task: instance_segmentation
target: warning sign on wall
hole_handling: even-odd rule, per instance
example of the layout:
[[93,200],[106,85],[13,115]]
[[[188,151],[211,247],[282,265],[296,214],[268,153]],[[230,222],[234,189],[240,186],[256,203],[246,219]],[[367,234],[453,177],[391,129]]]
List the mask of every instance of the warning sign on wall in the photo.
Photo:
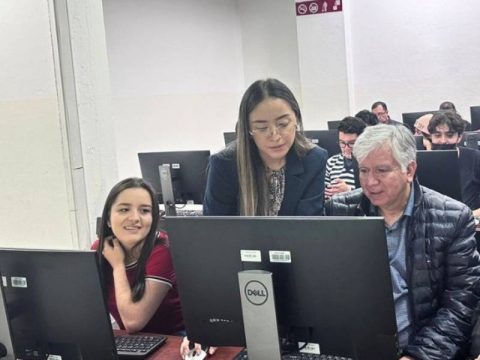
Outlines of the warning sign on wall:
[[332,12],[342,11],[342,0],[321,0],[317,1],[296,1],[296,12],[297,16],[321,14]]

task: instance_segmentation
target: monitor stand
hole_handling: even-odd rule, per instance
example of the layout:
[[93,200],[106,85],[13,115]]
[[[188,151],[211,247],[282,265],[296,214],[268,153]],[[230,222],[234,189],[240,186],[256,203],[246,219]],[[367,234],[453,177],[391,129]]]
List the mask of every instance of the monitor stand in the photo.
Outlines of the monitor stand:
[[175,201],[174,193],[173,189],[171,173],[170,164],[164,164],[159,166],[160,183],[165,211],[165,216],[176,216]]
[[280,343],[278,333],[278,329],[273,286],[272,273],[264,270],[246,270],[238,273],[239,284],[243,318],[245,334],[249,360],[272,359],[281,359]]

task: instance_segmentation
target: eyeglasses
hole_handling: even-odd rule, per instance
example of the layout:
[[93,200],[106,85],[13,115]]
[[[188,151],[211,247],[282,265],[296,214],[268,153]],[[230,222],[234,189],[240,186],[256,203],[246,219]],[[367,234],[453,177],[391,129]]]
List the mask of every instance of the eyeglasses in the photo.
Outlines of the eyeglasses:
[[338,143],[339,145],[342,149],[347,147],[351,149],[353,149],[353,147],[355,143],[355,142],[356,141],[350,142],[339,141]]
[[[400,167],[396,166],[392,167],[390,166],[378,166],[380,167],[375,167],[373,170],[373,176],[377,179],[383,179],[387,177],[393,172],[398,169],[400,169]],[[360,167],[359,168],[359,177],[362,178],[367,178],[372,170],[368,168]]]
[[288,119],[284,119],[286,120],[281,120],[272,125],[262,124],[253,125],[252,129],[249,131],[250,135],[255,136],[255,135],[263,137],[267,137],[271,136],[276,132],[280,135],[285,135],[290,133],[297,125],[295,121]]

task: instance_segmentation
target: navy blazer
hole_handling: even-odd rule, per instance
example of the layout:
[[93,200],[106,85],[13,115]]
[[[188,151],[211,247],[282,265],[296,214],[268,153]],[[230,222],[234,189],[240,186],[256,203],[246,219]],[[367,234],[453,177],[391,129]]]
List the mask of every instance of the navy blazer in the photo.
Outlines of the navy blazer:
[[[324,186],[326,163],[328,156],[327,151],[315,145],[305,156],[299,157],[293,149],[288,152],[286,160],[284,197],[278,215],[289,216],[311,216],[323,214],[324,198]],[[207,182],[203,206],[203,214],[213,216],[239,215],[239,186],[236,163],[235,151],[227,149],[219,153],[210,155]]]

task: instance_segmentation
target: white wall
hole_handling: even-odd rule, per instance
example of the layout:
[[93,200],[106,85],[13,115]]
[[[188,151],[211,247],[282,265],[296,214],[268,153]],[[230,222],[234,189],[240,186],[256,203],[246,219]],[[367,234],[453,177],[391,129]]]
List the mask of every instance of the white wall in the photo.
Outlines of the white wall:
[[95,236],[95,220],[101,209],[108,189],[117,179],[114,137],[109,112],[110,88],[101,3],[96,0],[5,0],[0,2],[0,61],[4,70],[0,75],[0,146],[2,174],[0,178],[0,224],[3,228],[0,246],[44,248],[88,248]]
[[352,46],[354,101],[354,111],[367,108],[376,100],[383,100],[388,104],[392,117],[401,120],[401,112],[417,111],[437,109],[442,101],[449,100],[455,103],[459,112],[469,121],[469,106],[480,104],[480,46],[480,27],[478,21],[480,10],[480,2],[473,0],[458,1],[440,0],[405,1],[347,0],[343,5],[349,7],[347,23],[350,33]]
[[296,17],[295,12],[295,7],[291,0],[237,0],[238,12],[240,17],[241,29],[243,63],[245,83],[245,87],[257,80],[269,77],[277,78],[286,84],[294,93],[298,101],[302,100],[299,66]]
[[238,103],[243,89],[243,74],[240,27],[234,0],[222,0],[169,2],[150,0],[104,0],[104,7],[108,53],[110,66],[117,140],[117,155],[120,178],[140,174],[137,153],[143,151],[220,149],[223,144],[222,131],[233,131],[236,120]]
[[303,113],[308,122],[307,129],[318,129],[327,128],[327,121],[343,119],[349,112],[348,74],[346,60],[344,17],[343,12],[336,12],[315,15],[297,16],[297,23],[299,58],[299,62],[303,100]]
[[3,70],[0,74],[0,161],[1,170],[0,183],[0,227],[2,231],[0,246],[43,248],[47,247],[70,248],[76,245],[74,220],[71,216],[72,204],[72,191],[68,184],[68,157],[62,142],[62,126],[57,100],[48,2],[33,0],[1,0],[0,5],[0,61]]

